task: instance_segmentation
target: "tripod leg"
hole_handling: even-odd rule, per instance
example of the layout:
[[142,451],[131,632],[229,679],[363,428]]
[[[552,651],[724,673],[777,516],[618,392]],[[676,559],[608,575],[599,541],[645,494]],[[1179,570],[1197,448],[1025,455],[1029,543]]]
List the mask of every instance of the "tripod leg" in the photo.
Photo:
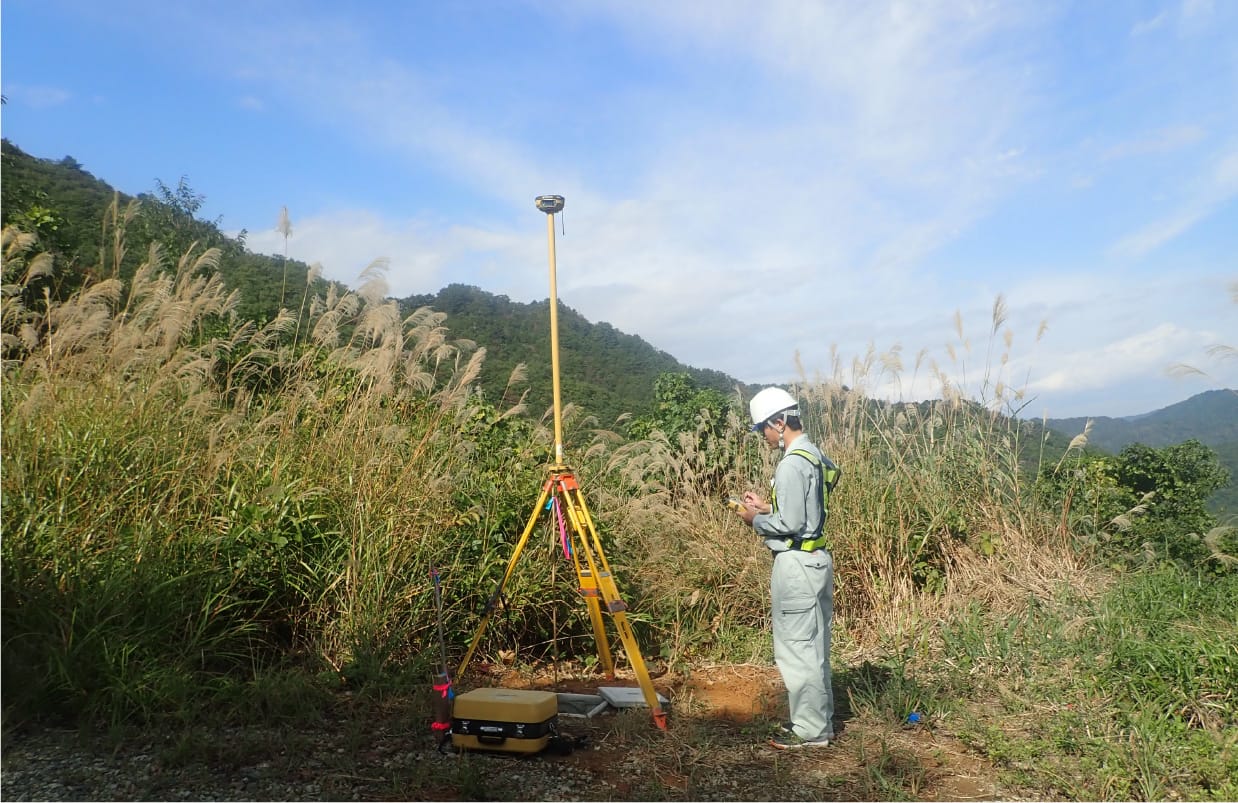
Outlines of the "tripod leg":
[[598,581],[600,573],[585,531],[582,526],[582,520],[579,508],[580,501],[575,493],[579,488],[571,475],[559,475],[559,489],[563,503],[563,510],[572,532],[572,556],[577,576],[579,592],[585,599],[593,630],[601,668],[608,678],[614,678],[614,662],[602,615],[601,596]]
[[590,569],[581,566],[577,559],[576,566],[580,592],[585,599],[594,634],[600,665],[607,678],[614,678],[614,662],[604,624],[602,615],[600,593],[598,589],[596,580]]
[[[626,616],[627,605],[620,597],[617,586],[582,494],[574,480],[570,484],[563,482],[567,510],[580,551],[584,553],[589,570],[582,569],[578,555],[576,560],[577,572],[581,575],[582,593],[587,581],[594,593],[587,597],[599,645],[599,651],[605,650],[609,658],[609,647],[602,624],[600,607],[597,596],[601,595],[606,612],[610,614],[638,681],[645,701],[652,713],[656,725],[663,730],[667,728],[666,715],[662,709],[634,634]],[[607,673],[613,677],[613,670]]]
[[665,730],[667,726],[665,713],[662,709],[634,634],[624,612],[618,612],[613,615],[617,631],[628,655],[629,660],[636,675],[645,701],[651,711],[656,724],[660,729]]
[[521,554],[545,506],[551,491],[552,481],[548,481],[544,485],[537,503],[534,507],[523,532],[514,548],[503,576],[498,583],[487,604],[481,620],[470,645],[454,676],[459,680],[467,668],[482,638],[494,611],[499,603],[504,587],[510,578]]

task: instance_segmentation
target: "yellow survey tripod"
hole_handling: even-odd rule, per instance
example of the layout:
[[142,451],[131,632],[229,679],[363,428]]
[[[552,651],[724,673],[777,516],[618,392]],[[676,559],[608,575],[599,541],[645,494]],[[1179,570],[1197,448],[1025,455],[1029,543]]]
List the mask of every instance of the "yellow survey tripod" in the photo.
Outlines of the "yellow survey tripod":
[[565,551],[569,551],[577,577],[579,591],[587,603],[601,666],[608,677],[614,678],[614,663],[604,625],[603,611],[611,617],[641,688],[644,700],[651,710],[655,724],[662,729],[666,729],[666,719],[626,614],[627,606],[620,596],[599,536],[573,471],[564,463],[560,388],[554,216],[564,208],[564,198],[557,195],[543,195],[536,199],[537,208],[546,213],[549,245],[550,297],[550,320],[554,424],[554,462],[526,525],[512,552],[504,574],[488,602],[476,633],[456,673],[457,678],[462,677],[500,600],[503,591],[535,526],[545,511],[552,509],[560,524]]

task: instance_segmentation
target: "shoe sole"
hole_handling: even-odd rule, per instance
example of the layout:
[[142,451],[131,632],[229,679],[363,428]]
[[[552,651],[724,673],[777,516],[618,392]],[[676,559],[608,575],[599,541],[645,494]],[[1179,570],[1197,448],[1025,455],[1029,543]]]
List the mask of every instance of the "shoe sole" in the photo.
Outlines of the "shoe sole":
[[831,740],[813,741],[807,741],[796,744],[782,744],[772,739],[767,743],[772,747],[779,750],[794,750],[814,748],[824,748],[831,746]]

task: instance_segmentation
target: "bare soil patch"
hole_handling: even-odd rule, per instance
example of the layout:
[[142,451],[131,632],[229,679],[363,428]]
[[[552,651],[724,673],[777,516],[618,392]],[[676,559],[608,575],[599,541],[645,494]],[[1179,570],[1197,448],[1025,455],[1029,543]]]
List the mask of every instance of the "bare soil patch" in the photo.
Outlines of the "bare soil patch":
[[[786,692],[776,667],[744,664],[704,666],[684,675],[664,674],[654,679],[655,690],[671,700],[668,732],[660,735],[644,709],[607,713],[586,722],[568,720],[561,729],[584,734],[595,746],[564,759],[585,766],[616,789],[620,799],[728,799],[714,794],[729,787],[738,794],[730,799],[813,799],[862,800],[899,798],[932,801],[999,800],[1021,797],[1017,791],[1003,788],[998,769],[941,728],[928,724],[916,727],[892,727],[854,717],[846,700],[839,700],[835,744],[830,749],[788,752],[775,750],[765,742],[772,728],[788,718]],[[637,680],[620,670],[614,680],[597,677],[555,677],[554,671],[492,671],[501,686],[594,694],[600,686],[638,686]]]

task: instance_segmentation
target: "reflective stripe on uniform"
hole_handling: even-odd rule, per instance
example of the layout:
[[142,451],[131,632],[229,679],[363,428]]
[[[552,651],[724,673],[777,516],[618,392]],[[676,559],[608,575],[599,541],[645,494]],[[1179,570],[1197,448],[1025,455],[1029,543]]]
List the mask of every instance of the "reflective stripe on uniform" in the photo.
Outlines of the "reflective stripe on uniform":
[[[822,498],[822,515],[820,529],[813,538],[798,539],[790,538],[785,540],[788,549],[809,552],[824,548],[829,549],[828,540],[824,534],[824,530],[829,511],[829,495],[841,476],[841,470],[827,458],[820,460],[810,452],[804,449],[797,448],[789,451],[787,455],[797,455],[807,460],[817,468]],[[776,487],[771,493],[771,510],[777,510]]]

